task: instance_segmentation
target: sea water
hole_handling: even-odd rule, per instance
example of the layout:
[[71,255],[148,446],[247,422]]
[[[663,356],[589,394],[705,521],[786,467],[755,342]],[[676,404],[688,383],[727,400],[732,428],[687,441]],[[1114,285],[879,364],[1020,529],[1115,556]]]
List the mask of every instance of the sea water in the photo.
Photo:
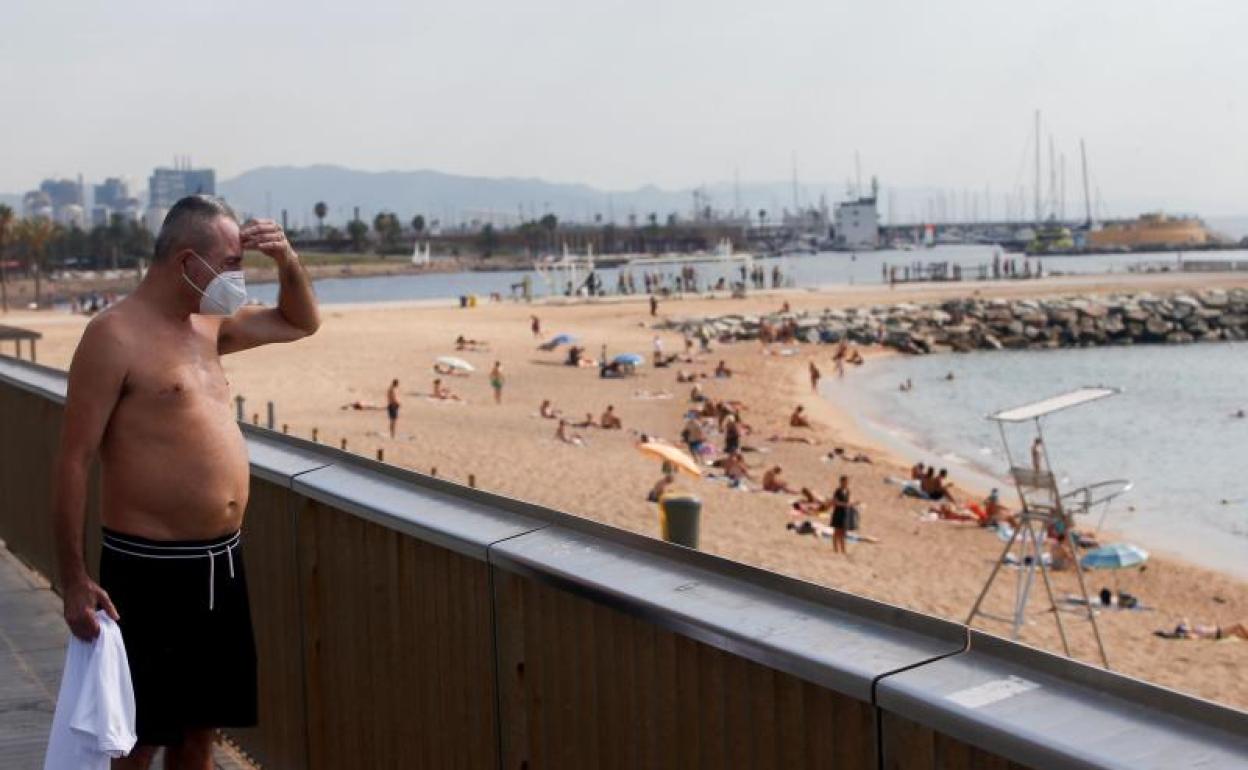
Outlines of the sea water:
[[[887,250],[857,253],[837,252],[755,260],[767,273],[770,286],[772,268],[780,268],[786,284],[798,288],[856,285],[883,285],[886,266],[896,266],[899,279],[908,264],[945,262],[965,269],[966,285],[973,287],[976,267],[990,265],[999,248],[977,245],[953,245],[909,251]],[[506,297],[528,276],[534,296],[545,296],[553,292],[541,276],[532,271],[437,273],[341,278],[322,278],[315,281],[318,299],[326,304],[445,299],[472,294],[484,297],[496,292]],[[1046,274],[1062,273],[1071,274],[1122,273],[1142,265],[1177,269],[1181,259],[1248,260],[1248,250],[1213,252],[1122,254],[1050,257],[1040,260]],[[739,279],[739,263],[719,264],[693,263],[702,285],[712,284],[722,276],[730,282]],[[270,305],[277,300],[277,283],[250,285],[249,295]],[[619,268],[606,268],[595,271],[608,291],[615,292]],[[642,275],[634,269],[634,280],[640,287]],[[1001,254],[1009,257],[1021,263],[1022,256]],[[557,294],[564,287],[553,287]]]
[[[1105,528],[1140,546],[1248,577],[1248,420],[1234,415],[1248,406],[1248,343],[1221,342],[1184,345],[1148,345],[1045,351],[1005,351],[887,358],[850,370],[844,380],[828,382],[824,392],[840,405],[851,410],[868,432],[913,460],[948,468],[953,479],[981,487],[990,484],[1010,492],[1004,443],[1008,443],[1016,465],[1030,465],[1034,422],[1008,426],[1004,442],[997,423],[986,419],[989,414],[1084,386],[1104,385],[1123,389],[1119,395],[1052,414],[1040,423],[1051,463],[1064,491],[1105,480],[1128,479],[1134,487],[1104,508],[1095,509],[1081,524],[1095,528],[1103,516]],[[909,392],[898,389],[905,379],[914,383]]]

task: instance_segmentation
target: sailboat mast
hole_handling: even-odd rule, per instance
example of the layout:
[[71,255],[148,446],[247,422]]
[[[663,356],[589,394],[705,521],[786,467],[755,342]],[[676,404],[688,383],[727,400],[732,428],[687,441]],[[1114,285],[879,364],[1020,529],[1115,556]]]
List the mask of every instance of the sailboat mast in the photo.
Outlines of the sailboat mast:
[[792,152],[792,189],[793,197],[794,215],[796,216],[799,210],[798,179],[797,170],[796,153]]
[[1057,172],[1055,158],[1055,148],[1052,134],[1049,135],[1049,163],[1050,169],[1048,209],[1051,217],[1056,215],[1058,194],[1057,191]]
[[1081,137],[1080,143],[1082,168],[1082,173],[1085,202],[1086,223],[1090,227],[1092,223],[1092,219],[1091,202],[1089,193],[1086,152],[1084,141]]
[[1034,130],[1035,138],[1035,148],[1034,205],[1035,222],[1039,224],[1042,219],[1041,213],[1040,192],[1040,168],[1041,164],[1040,157],[1040,112],[1037,108],[1035,112],[1035,126]]

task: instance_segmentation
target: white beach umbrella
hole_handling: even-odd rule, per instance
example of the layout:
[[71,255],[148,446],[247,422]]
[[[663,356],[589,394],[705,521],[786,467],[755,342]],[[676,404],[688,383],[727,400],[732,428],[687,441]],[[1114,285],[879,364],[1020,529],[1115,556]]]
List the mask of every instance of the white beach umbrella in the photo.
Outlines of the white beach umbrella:
[[452,369],[467,372],[471,372],[475,371],[475,367],[468,362],[460,358],[451,356],[443,356],[434,360],[436,364]]

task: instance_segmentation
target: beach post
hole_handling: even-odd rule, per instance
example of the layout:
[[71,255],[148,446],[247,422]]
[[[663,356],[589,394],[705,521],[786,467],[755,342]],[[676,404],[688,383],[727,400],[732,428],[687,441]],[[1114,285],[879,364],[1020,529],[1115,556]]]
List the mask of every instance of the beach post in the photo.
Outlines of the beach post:
[[475,474],[469,474],[468,479],[468,486],[471,488],[476,488],[476,481]]
[[384,448],[378,448],[377,451],[376,458],[378,462],[384,462]]
[[260,424],[259,413],[253,413],[252,418],[252,424],[257,426]]
[[242,395],[238,395],[235,397],[236,411],[236,420],[242,423],[245,419],[245,400]]
[[284,434],[288,434],[289,427],[288,424],[284,423],[282,425],[282,431],[280,431]]
[[348,442],[346,437],[341,438],[340,446],[341,450],[346,451]]
[[266,427],[270,430],[273,430],[275,425],[275,404],[271,401],[267,401],[267,423]]
[[311,435],[311,439],[314,443],[318,442],[319,428],[313,427]]

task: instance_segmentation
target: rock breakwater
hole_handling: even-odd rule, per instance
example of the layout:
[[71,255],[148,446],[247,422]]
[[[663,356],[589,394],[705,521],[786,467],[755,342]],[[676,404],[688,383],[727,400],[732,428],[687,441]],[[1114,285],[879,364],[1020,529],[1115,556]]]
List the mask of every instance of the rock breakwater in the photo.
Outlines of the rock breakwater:
[[1114,345],[1248,340],[1248,290],[1232,289],[1166,294],[1145,293],[1077,296],[1042,299],[1007,299],[961,298],[929,303],[907,303],[756,316],[732,315],[669,319],[660,327],[721,340],[758,340],[782,342],[837,343],[843,340],[861,344],[879,344],[911,354],[950,351],[962,352],[993,349],[1044,349]]

